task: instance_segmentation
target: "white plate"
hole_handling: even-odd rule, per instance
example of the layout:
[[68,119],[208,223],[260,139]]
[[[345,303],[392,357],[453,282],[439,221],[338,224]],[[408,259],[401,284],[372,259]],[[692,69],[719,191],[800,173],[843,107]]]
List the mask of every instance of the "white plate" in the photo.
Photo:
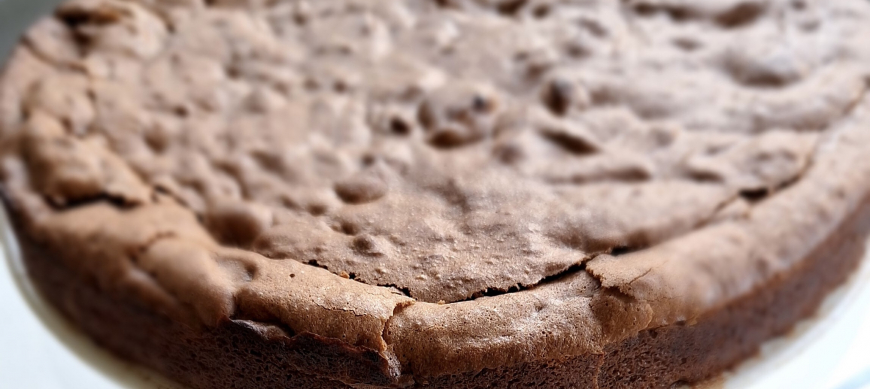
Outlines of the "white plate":
[[[0,253],[0,311],[3,315],[0,327],[0,388],[65,389],[174,389],[179,387],[156,375],[118,360],[95,345],[69,325],[35,293],[28,281],[4,212],[0,208],[0,231],[3,249]],[[870,260],[865,260],[861,268],[849,282],[826,299],[824,305],[815,318],[802,322],[791,335],[769,342],[763,348],[761,355],[739,366],[737,370],[725,376],[724,385],[727,389],[765,389],[769,388],[808,389],[870,389],[870,272]],[[0,0],[0,58],[4,57],[20,32],[39,15],[49,12],[56,0]]]

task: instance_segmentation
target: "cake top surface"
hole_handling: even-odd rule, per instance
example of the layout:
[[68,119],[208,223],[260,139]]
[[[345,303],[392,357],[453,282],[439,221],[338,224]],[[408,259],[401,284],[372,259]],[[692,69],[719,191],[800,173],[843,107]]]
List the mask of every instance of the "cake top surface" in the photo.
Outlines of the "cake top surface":
[[[103,248],[82,252],[137,252],[121,269],[144,268],[169,295],[153,294],[154,301],[183,298],[186,283],[208,284],[190,293],[196,300],[209,302],[196,314],[208,321],[239,313],[288,318],[266,306],[297,292],[323,308],[373,316],[359,331],[383,330],[398,306],[425,316],[440,308],[422,303],[492,302],[491,295],[551,296],[554,284],[572,286],[574,297],[591,301],[594,290],[614,289],[653,307],[643,325],[684,320],[757,280],[742,281],[730,273],[765,269],[758,278],[812,246],[800,234],[820,233],[850,210],[866,190],[860,178],[865,166],[854,164],[866,147],[861,147],[870,47],[870,6],[865,1],[606,1],[604,0],[270,1],[257,0],[72,0],[30,29],[0,85],[4,186],[35,232],[58,244],[104,237]],[[343,288],[369,296],[378,301],[358,310],[353,305],[370,297],[336,297],[333,291]],[[376,348],[384,346],[381,332],[357,343]],[[202,281],[181,276],[189,266],[209,275]],[[322,297],[311,291],[312,286],[335,283]],[[823,204],[807,200],[822,193],[837,193]],[[559,313],[594,320],[581,309]],[[678,277],[701,275],[675,289]],[[795,209],[817,213],[795,221]],[[199,258],[171,264],[161,258]],[[769,237],[772,251],[758,250]],[[780,241],[794,251],[778,251]]]

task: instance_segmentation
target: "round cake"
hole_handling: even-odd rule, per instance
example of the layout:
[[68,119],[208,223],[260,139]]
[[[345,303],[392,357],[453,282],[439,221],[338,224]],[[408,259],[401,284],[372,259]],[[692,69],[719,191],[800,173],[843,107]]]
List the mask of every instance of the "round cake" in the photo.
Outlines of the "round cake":
[[72,0],[33,26],[24,36],[0,78],[0,174],[3,193],[31,277],[47,299],[94,340],[121,357],[149,367],[192,388],[325,388],[442,387],[662,388],[709,379],[757,352],[759,345],[812,314],[827,293],[845,280],[861,259],[870,226],[870,1],[750,0]]

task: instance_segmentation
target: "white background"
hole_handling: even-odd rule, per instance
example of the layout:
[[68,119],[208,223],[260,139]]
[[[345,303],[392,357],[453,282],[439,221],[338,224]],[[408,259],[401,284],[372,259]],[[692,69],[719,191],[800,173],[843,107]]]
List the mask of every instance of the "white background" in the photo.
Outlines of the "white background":
[[[79,334],[29,290],[23,269],[7,259],[9,244],[2,244],[4,249],[0,254],[0,310],[3,316],[0,320],[0,388],[55,389],[117,389],[126,388],[149,389],[169,389],[177,386],[138,369],[118,361]],[[729,389],[765,389],[769,388],[808,389],[870,389],[870,260],[866,260],[858,274],[846,285],[829,298],[817,317],[800,324],[792,335],[768,343],[759,357],[745,363],[726,377],[725,387]],[[39,15],[49,12],[56,0],[0,0],[0,57],[5,57],[21,31]],[[6,243],[10,242],[4,215],[0,220],[0,230]]]

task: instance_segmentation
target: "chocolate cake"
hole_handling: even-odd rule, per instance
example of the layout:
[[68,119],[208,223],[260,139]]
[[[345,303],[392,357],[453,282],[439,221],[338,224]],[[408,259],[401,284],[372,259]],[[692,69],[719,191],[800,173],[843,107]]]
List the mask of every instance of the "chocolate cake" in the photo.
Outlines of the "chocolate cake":
[[249,388],[438,387],[661,388],[708,379],[754,354],[760,345],[812,314],[825,294],[844,280],[862,258],[870,221],[870,44],[870,1],[747,0],[71,0],[27,31],[0,78],[0,169],[3,195],[32,278],[51,303],[103,347],[193,388]]

